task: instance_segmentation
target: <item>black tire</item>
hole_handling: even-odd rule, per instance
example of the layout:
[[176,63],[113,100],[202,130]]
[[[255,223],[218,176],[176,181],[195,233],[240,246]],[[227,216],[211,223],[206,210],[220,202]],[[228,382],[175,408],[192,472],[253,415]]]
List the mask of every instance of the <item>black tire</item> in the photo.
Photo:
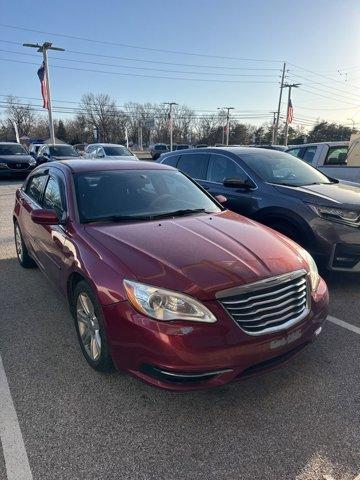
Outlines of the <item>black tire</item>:
[[19,225],[16,220],[14,223],[14,235],[17,258],[20,265],[24,268],[34,268],[37,266],[34,260],[30,256],[27,248],[23,240],[22,234]]
[[[87,282],[83,280],[76,284],[72,296],[72,308],[78,340],[83,354],[89,365],[95,370],[103,372],[109,372],[113,370],[113,364],[107,339],[104,320],[102,310],[96,295],[93,290]],[[93,332],[99,332],[93,335],[101,339],[98,359],[91,356],[93,354],[91,347],[94,337],[91,336],[90,345],[86,346],[83,339],[86,336],[85,331],[80,332],[81,326],[83,322],[79,322],[80,314],[78,310],[78,305],[81,309],[80,303],[81,304],[80,296],[87,296],[90,300],[92,304],[98,328],[94,329]]]

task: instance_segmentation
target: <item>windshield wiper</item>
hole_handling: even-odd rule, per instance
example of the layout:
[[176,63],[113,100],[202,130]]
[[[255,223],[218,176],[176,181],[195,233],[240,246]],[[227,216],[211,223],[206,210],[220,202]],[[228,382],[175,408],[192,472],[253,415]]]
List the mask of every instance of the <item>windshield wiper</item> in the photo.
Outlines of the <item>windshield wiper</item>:
[[151,219],[155,219],[167,217],[172,217],[189,215],[197,213],[211,213],[206,211],[206,209],[202,208],[198,208],[200,209],[180,209],[175,211],[169,212],[153,215],[151,215]]
[[112,216],[108,216],[84,220],[83,223],[87,223],[106,222],[120,222],[135,221],[139,220],[141,221],[145,220],[149,220],[153,217],[149,216],[126,216],[114,215]]

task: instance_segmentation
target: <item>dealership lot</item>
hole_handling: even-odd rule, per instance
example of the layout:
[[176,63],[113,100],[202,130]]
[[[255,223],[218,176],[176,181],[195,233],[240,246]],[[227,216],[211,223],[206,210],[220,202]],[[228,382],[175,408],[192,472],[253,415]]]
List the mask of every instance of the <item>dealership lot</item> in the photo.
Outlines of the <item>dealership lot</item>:
[[[349,329],[328,321],[320,338],[283,369],[261,377],[215,390],[181,394],[155,390],[124,374],[100,375],[88,367],[78,346],[72,319],[63,300],[38,270],[23,270],[16,262],[11,219],[15,188],[20,183],[13,181],[0,181],[0,289],[1,295],[0,336],[0,351],[11,395],[11,404],[0,390],[0,407],[15,408],[21,432],[20,437],[9,438],[8,433],[1,430],[0,478],[18,479],[9,467],[11,461],[24,473],[29,463],[33,479],[189,479],[316,479],[353,480],[360,471],[359,423],[360,376],[359,369],[360,347],[360,318],[358,288],[360,277],[334,274],[327,278],[331,296],[330,315],[348,323]],[[18,456],[26,450],[27,456]]]

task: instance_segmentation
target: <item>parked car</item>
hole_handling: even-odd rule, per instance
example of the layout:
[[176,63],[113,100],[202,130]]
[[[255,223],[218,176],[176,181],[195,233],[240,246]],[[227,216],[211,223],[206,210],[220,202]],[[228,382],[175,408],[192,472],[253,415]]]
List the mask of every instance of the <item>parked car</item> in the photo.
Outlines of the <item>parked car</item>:
[[36,162],[32,156],[27,152],[23,146],[18,143],[6,142],[0,142],[0,178],[7,177],[22,176],[26,175],[36,166]]
[[174,149],[172,150],[185,150],[190,148],[191,147],[187,144],[178,144],[172,148]]
[[64,160],[74,158],[78,158],[79,154],[72,145],[64,144],[44,144],[39,148],[38,153],[36,160],[38,165],[43,163],[48,162],[59,160]]
[[115,144],[99,143],[94,144],[89,144],[85,151],[85,157],[89,159],[96,159],[119,160],[138,160],[138,158],[129,150],[125,147],[121,145]]
[[86,143],[82,143],[78,144],[75,144],[74,147],[77,152],[80,156],[83,156],[85,152],[85,150],[88,144]]
[[198,144],[194,146],[196,147],[194,148],[206,148],[209,146],[206,144]]
[[29,154],[35,158],[36,160],[38,153],[38,151],[43,144],[44,143],[34,143],[29,145]]
[[167,152],[168,150],[167,145],[163,143],[157,143],[150,148],[150,153],[152,158],[155,160],[163,153]]
[[345,141],[340,141],[338,142],[331,142],[313,143],[298,145],[291,145],[286,151],[310,164],[330,177],[351,182],[360,183],[360,167],[352,166],[351,167],[347,166],[347,154],[349,143]]
[[198,151],[194,150],[165,154],[161,157],[160,162],[176,167],[194,179],[204,188],[213,195],[224,195],[227,199],[226,206],[233,211],[243,214],[275,229],[296,241],[309,251],[321,265],[329,269],[356,272],[360,271],[360,187],[342,183],[326,176],[303,161],[288,154],[274,150],[240,147],[211,148]]
[[282,364],[313,340],[320,332],[327,315],[328,299],[326,284],[319,276],[315,263],[305,250],[273,230],[226,210],[215,200],[179,171],[156,163],[70,160],[39,166],[16,194],[14,217],[15,240],[18,259],[23,268],[38,265],[67,298],[73,315],[81,349],[88,363],[96,370],[109,370],[112,364],[155,386],[175,390],[188,390],[220,385],[239,380]]

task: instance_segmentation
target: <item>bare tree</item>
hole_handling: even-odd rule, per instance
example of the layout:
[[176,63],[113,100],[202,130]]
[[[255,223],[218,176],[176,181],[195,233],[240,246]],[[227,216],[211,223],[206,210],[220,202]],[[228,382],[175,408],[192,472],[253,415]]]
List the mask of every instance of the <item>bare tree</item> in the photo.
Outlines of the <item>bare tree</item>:
[[84,125],[84,127],[91,131],[95,128],[97,131],[98,139],[104,142],[117,142],[124,137],[125,116],[116,105],[114,100],[108,94],[98,94],[88,93],[83,95],[79,106],[79,112],[77,116],[78,122]]
[[13,96],[8,96],[6,99],[7,103],[6,114],[8,123],[14,122],[16,123],[20,136],[24,135],[29,136],[31,135],[31,130],[36,122],[37,118],[30,104],[26,105],[22,104],[17,97]]

